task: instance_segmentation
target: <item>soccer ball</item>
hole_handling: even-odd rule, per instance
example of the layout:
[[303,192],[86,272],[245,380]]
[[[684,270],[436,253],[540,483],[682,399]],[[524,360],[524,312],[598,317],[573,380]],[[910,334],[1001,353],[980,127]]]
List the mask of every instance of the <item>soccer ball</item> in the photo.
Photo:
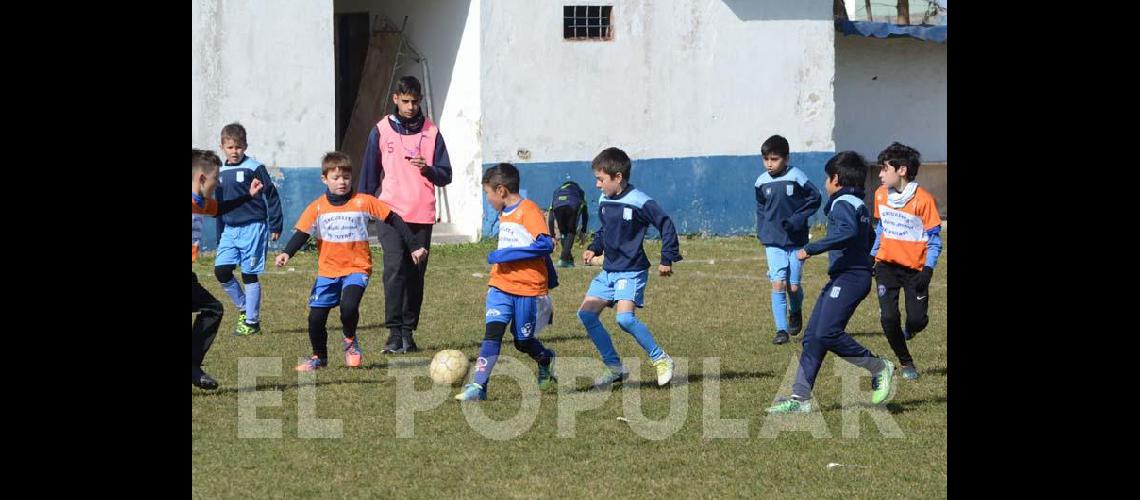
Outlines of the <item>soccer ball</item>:
[[429,376],[434,383],[441,385],[456,385],[464,380],[469,368],[469,363],[465,354],[458,350],[451,349],[439,351],[435,354],[429,366]]

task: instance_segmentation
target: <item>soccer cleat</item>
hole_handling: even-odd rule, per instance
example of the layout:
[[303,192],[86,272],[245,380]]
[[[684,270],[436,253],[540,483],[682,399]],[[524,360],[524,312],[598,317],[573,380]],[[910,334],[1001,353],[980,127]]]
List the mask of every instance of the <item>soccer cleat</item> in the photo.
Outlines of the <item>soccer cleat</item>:
[[872,387],[873,391],[871,401],[872,404],[878,405],[890,399],[893,384],[894,364],[888,360],[883,359],[884,366],[883,370],[872,376]]
[[476,383],[472,382],[464,386],[464,390],[460,393],[454,396],[454,399],[458,401],[479,401],[486,400],[486,391],[484,387]]
[[575,266],[573,260],[564,260],[560,259],[557,265],[557,267],[562,268],[572,268]]
[[357,368],[362,366],[362,353],[359,348],[359,344],[357,338],[345,338],[344,341],[345,363],[347,367]]
[[789,311],[788,318],[788,329],[787,333],[794,337],[802,331],[802,310],[799,311]]
[[411,353],[420,351],[414,340],[413,331],[407,331],[404,335],[404,348],[403,352],[407,353]]
[[776,331],[776,333],[772,341],[773,344],[780,345],[789,342],[789,336],[787,332],[783,330]]
[[910,380],[917,380],[920,376],[915,366],[912,364],[910,365],[903,365],[901,368],[901,374],[903,379]]
[[310,372],[327,367],[327,361],[321,360],[317,355],[313,355],[306,361],[296,366],[294,371],[303,372]]
[[239,324],[235,330],[234,335],[237,336],[249,336],[261,333],[260,323],[249,324],[243,321]]
[[380,352],[384,353],[401,354],[417,352],[420,350],[415,343],[411,330],[390,335],[388,342]]
[[652,362],[653,366],[656,368],[657,376],[657,382],[658,386],[663,386],[669,383],[673,376],[675,364],[671,357],[664,355],[661,358]]
[[201,370],[197,370],[192,373],[192,385],[200,388],[209,390],[216,389],[218,385],[217,381]]
[[245,327],[247,316],[244,310],[239,313],[239,316],[233,332],[233,336],[244,336],[243,331],[245,331]]
[[812,408],[811,400],[800,400],[793,397],[782,398],[777,399],[774,405],[766,409],[766,413],[773,414],[802,413],[807,413],[811,412]]
[[545,366],[538,364],[538,374],[537,381],[540,391],[546,392],[556,390],[557,386],[557,378],[554,377],[552,368],[556,355],[554,351],[548,348],[547,352],[550,359],[548,364]]
[[596,389],[602,389],[612,385],[621,383],[628,377],[629,373],[622,367],[609,367],[607,366],[603,374],[594,381],[593,388]]
[[402,339],[400,333],[397,331],[392,331],[389,336],[385,344],[381,349],[381,353],[395,353],[402,348]]

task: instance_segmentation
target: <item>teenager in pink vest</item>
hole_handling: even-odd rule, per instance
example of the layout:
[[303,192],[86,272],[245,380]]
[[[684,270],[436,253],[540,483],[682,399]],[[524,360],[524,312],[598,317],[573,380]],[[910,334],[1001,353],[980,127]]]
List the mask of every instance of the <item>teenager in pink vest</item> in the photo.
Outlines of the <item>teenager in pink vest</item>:
[[[414,76],[401,77],[392,98],[398,112],[385,116],[370,132],[364,155],[358,191],[376,196],[387,204],[404,220],[415,236],[418,244],[429,250],[433,225],[436,220],[436,186],[444,186],[452,182],[452,168],[443,138],[435,124],[421,113],[422,86]],[[379,240],[383,250],[383,276],[385,299],[385,325],[391,333],[381,353],[403,353],[418,351],[412,333],[417,329],[422,302],[427,258],[417,265],[412,262],[409,250],[395,228],[381,221],[379,225]]]

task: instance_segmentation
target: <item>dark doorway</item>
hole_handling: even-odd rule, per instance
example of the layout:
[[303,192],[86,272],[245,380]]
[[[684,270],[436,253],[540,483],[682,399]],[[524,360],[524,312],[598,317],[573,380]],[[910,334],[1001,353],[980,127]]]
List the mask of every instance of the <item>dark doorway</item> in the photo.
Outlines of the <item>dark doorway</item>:
[[370,30],[369,13],[341,13],[335,16],[335,68],[336,86],[335,90],[336,110],[336,142],[338,150],[343,150],[342,143],[356,100],[370,39]]

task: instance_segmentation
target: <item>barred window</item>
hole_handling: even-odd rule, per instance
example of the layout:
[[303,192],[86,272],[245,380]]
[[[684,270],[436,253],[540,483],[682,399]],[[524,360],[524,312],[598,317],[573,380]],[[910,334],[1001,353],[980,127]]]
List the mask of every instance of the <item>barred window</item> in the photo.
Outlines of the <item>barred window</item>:
[[612,6],[595,6],[576,5],[572,6],[564,6],[564,40],[612,40],[613,34],[611,23]]

